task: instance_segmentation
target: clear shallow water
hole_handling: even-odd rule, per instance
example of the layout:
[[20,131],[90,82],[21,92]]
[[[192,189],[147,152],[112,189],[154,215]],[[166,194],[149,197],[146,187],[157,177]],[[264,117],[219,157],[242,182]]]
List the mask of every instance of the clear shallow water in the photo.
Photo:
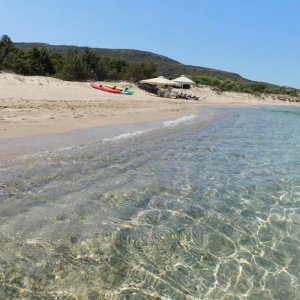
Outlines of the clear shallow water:
[[204,126],[200,118],[182,124],[127,137],[18,160],[2,164],[0,174],[0,299],[25,299],[299,299],[300,283],[300,109],[275,107],[255,109],[227,109],[224,115]]

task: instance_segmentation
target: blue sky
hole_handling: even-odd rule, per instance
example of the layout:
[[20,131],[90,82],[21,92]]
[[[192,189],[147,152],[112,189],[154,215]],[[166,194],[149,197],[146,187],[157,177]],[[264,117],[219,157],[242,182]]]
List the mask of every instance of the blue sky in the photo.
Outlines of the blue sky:
[[183,0],[103,0],[0,0],[1,13],[0,22],[0,34],[8,34],[14,42],[43,42],[57,45],[61,44],[107,48],[120,48],[144,50],[164,55],[186,64],[208,67],[238,73],[246,78],[300,88],[300,0]]

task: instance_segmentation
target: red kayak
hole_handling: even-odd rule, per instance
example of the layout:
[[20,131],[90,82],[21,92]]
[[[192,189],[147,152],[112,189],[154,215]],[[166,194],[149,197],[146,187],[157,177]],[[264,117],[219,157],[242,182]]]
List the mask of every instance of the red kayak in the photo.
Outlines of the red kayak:
[[100,86],[94,83],[92,83],[91,86],[92,87],[96,89],[112,93],[119,94],[121,93],[121,91],[116,89],[108,88],[110,87],[105,87],[101,85]]

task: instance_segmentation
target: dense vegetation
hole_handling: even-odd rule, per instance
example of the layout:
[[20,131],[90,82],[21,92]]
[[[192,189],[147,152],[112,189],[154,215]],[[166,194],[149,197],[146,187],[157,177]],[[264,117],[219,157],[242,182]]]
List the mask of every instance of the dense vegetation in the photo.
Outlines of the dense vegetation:
[[154,74],[157,70],[157,66],[153,63],[148,63],[128,62],[122,59],[105,57],[100,56],[93,50],[86,47],[82,53],[78,53],[76,49],[68,50],[65,55],[61,55],[42,47],[32,46],[24,51],[16,48],[12,41],[7,35],[3,35],[0,41],[0,68],[11,70],[18,74],[27,75],[40,75],[51,76],[70,81],[76,80],[80,81],[85,80],[120,80],[120,79],[133,81],[137,81],[154,76]]
[[71,46],[56,46],[45,44],[15,43],[15,45],[7,35],[3,35],[0,41],[0,68],[14,71],[18,74],[29,75],[43,75],[56,77],[65,80],[76,81],[91,80],[127,80],[136,82],[142,79],[153,77],[156,75],[163,75],[170,78],[174,78],[183,74],[189,75],[197,84],[208,85],[219,91],[231,91],[258,94],[262,93],[277,94],[282,94],[292,96],[298,96],[299,90],[265,83],[252,81],[242,77],[238,74],[212,69],[194,66],[185,65],[161,55],[144,51],[123,49],[111,49],[91,48]]
[[[146,63],[153,62],[158,68],[157,74],[167,77],[171,77],[174,75],[177,77],[183,74],[192,76],[201,74],[203,75],[213,76],[224,80],[228,79],[245,84],[253,82],[235,73],[197,66],[186,65],[162,55],[156,54],[156,53],[139,50],[127,49],[118,49],[96,48],[89,48],[100,56],[103,57],[122,59],[128,62],[133,62]],[[53,45],[42,43],[13,43],[19,50],[26,51],[33,46],[37,46],[41,48],[45,48],[54,53],[64,56],[70,51],[76,51],[76,53],[81,54],[85,51],[84,47],[65,45]]]
[[205,85],[213,87],[221,92],[222,91],[230,91],[246,93],[257,94],[265,93],[268,94],[280,94],[292,96],[298,96],[298,91],[293,88],[282,87],[266,83],[252,82],[254,83],[244,84],[233,81],[229,79],[223,80],[213,76],[201,75],[191,77],[197,84]]

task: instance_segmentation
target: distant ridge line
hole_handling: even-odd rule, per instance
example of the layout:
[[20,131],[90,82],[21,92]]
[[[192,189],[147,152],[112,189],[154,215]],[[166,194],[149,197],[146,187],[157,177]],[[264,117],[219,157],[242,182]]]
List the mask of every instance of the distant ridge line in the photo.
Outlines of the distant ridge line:
[[56,53],[62,55],[66,55],[69,50],[77,50],[79,54],[87,48],[94,50],[98,55],[114,58],[120,58],[132,62],[152,62],[157,64],[159,71],[162,75],[169,76],[177,74],[196,75],[201,74],[215,76],[221,79],[230,79],[242,83],[253,83],[254,81],[249,80],[235,73],[209,68],[183,64],[166,56],[148,51],[129,49],[119,49],[101,48],[67,45],[53,45],[45,43],[32,42],[28,43],[13,43],[19,49],[25,51],[32,46],[43,47]]
[[278,85],[269,83],[250,80],[236,73],[210,68],[183,64],[166,56],[147,51],[130,49],[121,49],[99,48],[85,46],[63,45],[53,45],[45,43],[33,42],[20,42],[13,44],[19,49],[25,51],[32,46],[43,47],[47,49],[63,56],[67,54],[68,50],[75,50],[79,53],[81,53],[87,48],[95,51],[99,55],[104,57],[124,59],[129,62],[151,62],[158,65],[158,71],[160,75],[169,76],[176,76],[184,74],[187,75],[202,75],[213,76],[223,80],[230,80],[244,85],[253,84],[263,84],[271,86],[278,87]]

